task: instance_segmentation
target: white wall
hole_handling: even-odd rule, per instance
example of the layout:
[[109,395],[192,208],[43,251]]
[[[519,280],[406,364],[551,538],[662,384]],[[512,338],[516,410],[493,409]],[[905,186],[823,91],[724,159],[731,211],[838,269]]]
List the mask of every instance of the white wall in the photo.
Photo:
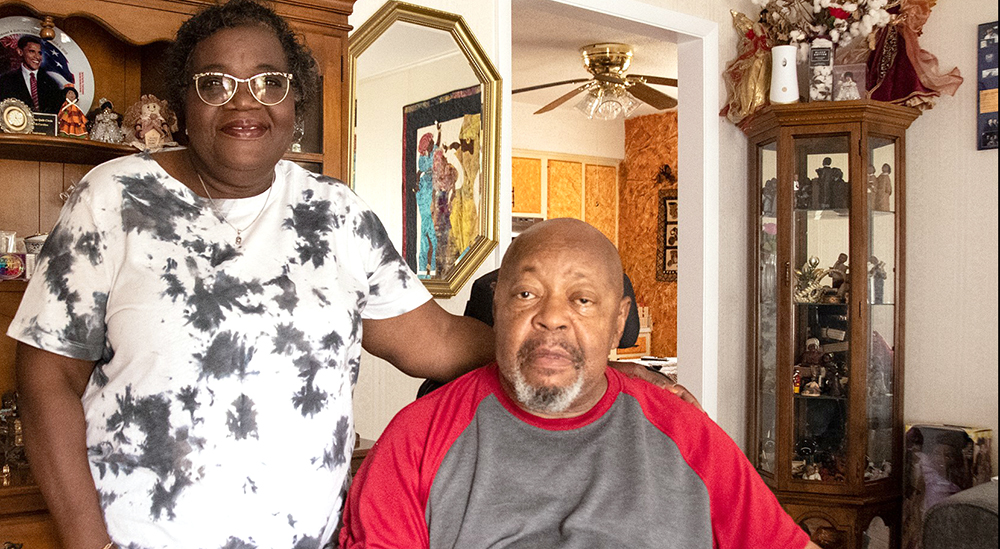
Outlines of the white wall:
[[509,138],[514,149],[529,150],[618,159],[624,159],[625,140],[624,121],[609,121],[588,120],[582,113],[574,109],[558,109],[539,115],[532,114],[540,107],[515,101],[512,105],[512,125],[513,131]]
[[[401,195],[403,172],[402,146],[403,138],[403,107],[439,95],[478,84],[475,74],[466,59],[460,52],[422,65],[413,70],[395,71],[357,81],[357,121],[354,188],[358,195],[368,203],[379,217],[398,251],[402,252],[402,204]],[[371,51],[366,51],[359,57],[358,66],[364,64]],[[424,78],[427,73],[437,75],[432,79]],[[449,158],[453,165],[461,166],[454,158]]]
[[955,97],[941,97],[936,107],[922,114],[911,126],[907,134],[907,253],[904,415],[906,422],[936,422],[989,427],[994,430],[993,467],[997,473],[998,419],[997,269],[998,257],[998,150],[976,151],[976,25],[998,20],[998,5],[992,0],[938,2],[919,40],[922,47],[936,55],[945,70],[958,65],[965,80]]
[[[415,3],[435,9],[461,14],[487,55],[497,67],[504,80],[501,133],[501,142],[499,196],[510,196],[510,145],[504,138],[510,134],[509,91],[507,84],[510,73],[510,40],[509,5],[503,0],[476,0],[472,9],[470,3],[460,0],[423,0]],[[354,392],[355,429],[363,438],[376,439],[397,411],[414,399],[421,380],[409,378],[384,361],[364,352],[358,382]],[[500,223],[498,235],[500,246],[472,277],[474,279],[497,268],[510,238],[510,224]],[[383,0],[358,0],[348,22],[356,29],[384,4]],[[437,300],[447,310],[456,314],[462,314],[471,287],[467,284],[454,298]],[[380,144],[375,150],[384,153],[387,158],[399,158],[399,141]],[[501,200],[497,213],[500,219],[510,219],[510,202]],[[401,162],[394,162],[397,169]],[[390,196],[398,197],[398,191]],[[371,203],[377,200],[365,199]]]

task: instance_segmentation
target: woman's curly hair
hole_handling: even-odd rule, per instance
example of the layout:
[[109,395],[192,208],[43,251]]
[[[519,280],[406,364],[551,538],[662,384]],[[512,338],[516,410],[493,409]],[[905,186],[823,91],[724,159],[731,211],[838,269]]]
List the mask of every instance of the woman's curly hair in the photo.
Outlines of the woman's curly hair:
[[274,31],[282,46],[287,60],[288,70],[293,76],[291,83],[294,94],[296,115],[301,117],[305,108],[315,97],[319,88],[319,77],[316,63],[309,50],[292,30],[287,22],[270,8],[255,0],[230,0],[226,3],[210,6],[197,13],[181,25],[174,40],[166,52],[167,64],[166,69],[171,77],[167,82],[167,102],[183,122],[185,113],[184,105],[187,87],[191,84],[190,58],[197,45],[219,30],[247,26],[261,26]]

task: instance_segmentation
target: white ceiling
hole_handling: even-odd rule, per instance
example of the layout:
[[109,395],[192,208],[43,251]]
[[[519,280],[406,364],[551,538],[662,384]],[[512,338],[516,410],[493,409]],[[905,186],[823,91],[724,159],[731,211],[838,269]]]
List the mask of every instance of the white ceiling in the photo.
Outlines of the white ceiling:
[[[661,30],[651,29],[633,22],[547,0],[512,0],[512,89],[590,76],[583,65],[579,50],[584,45],[602,42],[617,42],[629,44],[634,49],[629,73],[677,78],[677,50],[675,38]],[[513,96],[513,100],[540,107],[573,89],[573,85],[563,85],[546,89],[520,93]],[[643,103],[632,115],[636,116],[659,112]],[[677,88],[653,86],[676,98]],[[577,100],[569,100],[559,109],[572,109]]]
[[454,40],[447,31],[423,27],[402,21],[396,21],[375,40],[358,57],[356,79],[360,81],[371,78],[429,63],[444,56],[461,54]]

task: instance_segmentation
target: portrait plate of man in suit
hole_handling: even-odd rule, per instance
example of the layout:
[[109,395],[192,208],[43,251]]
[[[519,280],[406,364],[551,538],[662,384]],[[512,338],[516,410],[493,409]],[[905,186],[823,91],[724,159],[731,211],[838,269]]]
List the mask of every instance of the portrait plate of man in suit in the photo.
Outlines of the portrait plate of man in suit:
[[90,108],[94,97],[92,69],[84,53],[77,43],[56,27],[55,38],[51,40],[40,39],[41,21],[32,17],[12,16],[0,19],[0,100],[13,97],[25,103],[34,112],[57,114],[64,100],[64,88],[71,83],[79,95],[78,106],[85,112]]

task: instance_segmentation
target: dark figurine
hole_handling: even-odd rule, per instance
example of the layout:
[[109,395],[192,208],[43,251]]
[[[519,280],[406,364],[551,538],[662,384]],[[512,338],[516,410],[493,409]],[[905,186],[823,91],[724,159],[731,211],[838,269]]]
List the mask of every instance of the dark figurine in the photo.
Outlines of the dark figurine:
[[847,264],[848,254],[840,253],[836,262],[828,271],[828,275],[831,279],[832,293],[831,301],[836,302],[846,302],[850,286],[848,275],[849,268]]
[[808,209],[812,207],[812,196],[813,196],[811,184],[802,185],[799,181],[798,175],[794,175],[793,186],[795,194],[795,207],[799,209]]
[[842,170],[833,166],[831,157],[825,157],[822,162],[822,166],[816,170],[817,176],[812,182],[813,186],[812,202],[815,209],[823,209],[834,208],[840,209],[848,207],[849,197],[849,185],[844,181]]
[[776,215],[777,178],[771,178],[764,183],[761,196],[762,201],[761,206],[761,211],[762,215],[772,217]]

